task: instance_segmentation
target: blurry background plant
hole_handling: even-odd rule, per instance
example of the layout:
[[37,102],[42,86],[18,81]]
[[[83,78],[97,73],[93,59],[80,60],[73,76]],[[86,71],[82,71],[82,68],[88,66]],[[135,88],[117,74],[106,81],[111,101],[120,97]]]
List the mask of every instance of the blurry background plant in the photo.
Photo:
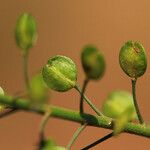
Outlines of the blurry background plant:
[[[100,83],[99,86],[95,84],[94,86],[102,87],[98,89],[101,91],[103,86],[104,90],[107,87],[108,87],[108,91],[102,91],[105,93],[102,93],[94,91],[94,93],[97,98],[94,99],[98,100],[101,94],[102,96],[103,97],[99,99],[105,99],[104,98],[104,95],[106,95],[106,93],[112,89],[110,88],[113,84],[110,87],[105,85],[107,85],[107,84],[108,83],[104,84],[103,85],[104,81],[103,80],[101,85]],[[108,66],[109,68],[107,69],[109,73],[109,71],[110,70],[112,69],[109,66],[113,66],[114,64],[114,62],[118,59],[113,58],[114,55],[113,54],[111,55],[110,53],[112,52],[108,52],[109,55],[106,55],[107,53],[107,48],[102,47],[104,48],[102,49],[105,54],[105,55],[108,60],[110,54],[111,58],[110,56],[111,60],[115,60],[115,61],[111,61],[112,64],[109,64],[108,62]],[[116,87],[118,88],[117,86],[122,87],[122,89],[124,89],[124,85],[125,85],[126,90],[127,89],[127,85],[126,83],[124,84],[122,82],[118,83],[120,82],[114,82],[116,83]],[[117,80],[115,81],[121,81],[126,79],[127,78],[123,78],[120,74],[120,77],[117,72],[116,75],[117,75]],[[58,54],[56,53],[60,54],[58,53],[64,53],[65,56],[66,54],[70,57],[70,55],[67,51],[65,52],[60,52],[60,50],[54,53]],[[119,45],[121,45],[117,40],[115,49],[117,48],[118,50]],[[79,81],[83,81],[81,80],[82,76],[82,73],[81,75],[80,71],[79,69],[79,74],[81,77],[79,77]],[[107,79],[109,81],[112,79],[109,79],[110,78],[110,74],[109,74],[109,78],[108,78],[107,77],[107,73],[106,76],[104,79],[105,80]],[[113,77],[113,79],[116,79],[113,75],[115,74],[113,71],[111,74],[111,77]],[[84,43],[80,44],[79,43],[78,49],[84,45]],[[127,39],[120,38],[121,43]],[[43,58],[43,62],[40,64],[45,64],[45,60],[47,59]],[[33,67],[33,71],[34,72],[40,68],[41,67],[37,67],[37,69],[34,69]],[[60,94],[61,100],[65,94]],[[138,39],[142,39],[145,43],[145,39],[144,41],[143,38],[139,36]],[[63,143],[61,142],[64,141],[64,138],[63,140],[60,140],[59,143]],[[52,55],[50,54],[50,55],[46,57],[50,58],[48,57],[53,56],[53,53]],[[121,139],[119,137],[118,144]],[[113,44],[111,49],[115,47],[114,46]],[[56,102],[52,100],[53,103],[58,103]],[[6,87],[1,84],[1,86],[5,87],[6,90]],[[55,95],[54,100],[56,100],[56,96]],[[98,45],[102,45],[100,47],[104,45],[101,43],[101,44]],[[71,105],[68,103],[69,108]],[[96,40],[95,42],[92,42],[97,44]],[[90,93],[88,89],[88,94],[90,94]],[[145,104],[145,102],[143,99],[142,103],[144,102]],[[78,59],[75,61],[79,60],[79,56],[78,58],[77,56]],[[145,77],[143,81],[147,78]],[[89,85],[90,90],[92,90],[92,88],[91,89]],[[102,102],[98,102],[97,104],[98,104]],[[54,126],[52,127],[52,123],[51,126],[52,129]],[[91,81],[91,85],[92,87],[92,82]],[[16,84],[15,87],[14,89],[16,89]],[[67,105],[68,104],[63,104],[63,105]],[[35,52],[37,53],[37,49]],[[35,56],[32,58],[36,58]],[[110,85],[110,81],[109,83],[108,85]],[[73,101],[70,103],[74,103]],[[78,105],[78,101],[76,104]],[[87,141],[84,145],[87,143],[88,143]],[[38,60],[40,61],[39,57]],[[132,38],[132,37],[133,36],[129,37]],[[104,39],[106,38],[104,37],[103,37]],[[105,49],[106,51],[106,52],[104,51]],[[30,73],[28,74],[31,74],[32,72]],[[141,93],[139,92],[138,92],[139,94]],[[69,97],[72,98],[72,96]],[[85,137],[89,138],[87,136]],[[80,142],[78,143],[83,143],[81,142]],[[106,146],[105,143],[104,146]],[[59,43],[59,38],[58,41]],[[59,48],[60,49],[61,45]],[[79,55],[80,51],[78,54]],[[115,68],[114,68],[113,69],[117,69]],[[118,78],[121,77],[120,79]],[[60,97],[59,100],[60,102]],[[95,134],[97,131],[96,129],[96,131]],[[102,132],[104,133],[103,130]],[[133,29],[132,31],[134,31]],[[89,41],[91,41],[90,39]],[[107,47],[106,45],[105,47]],[[51,49],[53,49],[52,47]],[[8,88],[7,90],[9,90]],[[57,95],[59,95],[58,93]],[[92,100],[94,100],[93,98]],[[60,126],[59,124],[58,126]],[[64,129],[63,127],[62,129]],[[71,131],[70,133],[72,133]],[[51,135],[50,133],[49,135]],[[88,135],[90,134],[86,134]],[[137,37],[136,38],[137,40]],[[56,49],[57,51],[57,48]],[[110,48],[109,49],[110,51]],[[43,52],[43,49],[42,50]],[[34,60],[35,62],[35,59]],[[31,65],[32,67],[32,64]],[[93,97],[93,94],[92,95]],[[99,96],[96,96],[97,95]],[[141,101],[140,102],[141,104]],[[94,135],[94,132],[93,133]],[[71,137],[71,134],[70,135]],[[99,138],[99,135],[98,136]]]

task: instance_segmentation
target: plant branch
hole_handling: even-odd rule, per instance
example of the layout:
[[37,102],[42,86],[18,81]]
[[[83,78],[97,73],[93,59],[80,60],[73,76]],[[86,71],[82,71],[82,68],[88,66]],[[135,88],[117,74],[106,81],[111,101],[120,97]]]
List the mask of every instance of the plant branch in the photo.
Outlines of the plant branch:
[[87,125],[87,123],[86,123],[82,125],[76,130],[76,131],[73,136],[71,140],[67,146],[67,150],[70,150],[72,146],[78,137],[85,128]]
[[143,124],[144,124],[144,121],[139,109],[139,108],[136,97],[136,83],[137,79],[131,79],[132,81],[132,91],[134,104],[137,115],[140,123]]
[[109,133],[111,134],[108,134],[100,139],[87,146],[80,150],[87,150],[103,142],[112,137],[113,137],[113,132]]
[[[113,129],[113,123],[109,123],[115,121],[105,116],[97,116],[89,114],[86,114],[86,113],[81,116],[79,112],[77,111],[72,110],[64,108],[56,107],[58,106],[46,105],[36,107],[30,103],[32,102],[26,99],[20,99],[14,100],[14,98],[9,96],[4,96],[0,95],[0,102],[1,104],[5,104],[11,107],[15,108],[19,110],[23,110],[33,112],[40,114],[45,114],[45,112],[49,109],[51,112],[51,117],[62,119],[66,120],[71,121],[82,124],[86,121],[87,122],[89,126],[99,127],[109,129]],[[141,136],[145,137],[150,138],[150,125],[144,125],[133,123],[127,123],[124,129],[124,132]]]

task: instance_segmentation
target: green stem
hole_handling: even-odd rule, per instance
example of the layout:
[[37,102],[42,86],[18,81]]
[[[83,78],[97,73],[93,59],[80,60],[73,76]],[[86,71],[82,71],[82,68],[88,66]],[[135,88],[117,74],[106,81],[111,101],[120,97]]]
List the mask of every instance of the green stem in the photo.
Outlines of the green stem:
[[87,86],[89,82],[89,79],[86,78],[84,81],[82,89],[82,91],[80,99],[80,113],[83,114],[84,112],[84,97],[83,96],[85,92]]
[[[70,150],[72,146],[77,139],[78,137],[85,128],[87,124],[85,123],[86,124],[81,124],[81,126],[77,129],[72,138],[67,147],[67,150]],[[79,106],[80,110],[79,108],[81,116],[84,112],[84,105],[83,107],[84,100],[83,102],[84,97],[83,96],[85,92],[85,90],[89,80],[87,79],[85,79],[83,85],[80,98],[80,108]]]
[[78,137],[85,128],[87,125],[87,123],[86,123],[82,125],[76,130],[76,131],[73,136],[71,140],[67,146],[67,150],[70,150],[72,146]]
[[[90,126],[99,127],[109,129],[113,129],[113,123],[110,124],[111,120],[112,122],[116,120],[113,120],[103,115],[104,116],[97,116],[89,114],[84,113],[81,117],[80,113],[78,111],[70,110],[71,109],[61,108],[56,106],[44,105],[38,107],[33,106],[30,100],[26,99],[20,99],[20,98],[14,101],[14,98],[6,95],[4,96],[0,95],[0,104],[5,104],[13,108],[15,108],[19,110],[23,110],[31,112],[34,112],[38,114],[45,114],[45,113],[47,110],[51,111],[51,117],[62,119],[66,120],[71,121],[82,124],[86,121],[89,127]],[[124,131],[122,132],[124,132],[141,136],[150,138],[150,125],[146,125],[144,126],[140,124],[132,123],[127,123],[125,126]]]
[[25,55],[23,55],[23,67],[24,75],[24,79],[27,91],[28,89],[29,91],[29,83],[28,70],[28,56],[30,55],[27,54]]
[[40,127],[40,136],[42,140],[44,137],[44,130],[47,123],[51,114],[51,111],[47,111],[44,116],[41,122]]
[[40,136],[39,149],[40,150],[43,145],[44,137],[44,130],[47,123],[51,114],[51,111],[49,110],[47,111],[46,111],[45,115],[44,115],[40,125],[40,129],[39,130]]
[[136,83],[137,79],[131,79],[132,83],[132,91],[134,104],[137,115],[140,123],[143,124],[144,124],[144,121],[140,112],[139,108],[136,97]]
[[[96,114],[100,116],[103,115],[96,107],[83,93],[83,97],[84,99],[88,104],[96,113]],[[79,86],[77,85],[76,84],[75,88],[80,94],[81,96],[82,94],[82,92]]]
[[89,145],[82,149],[80,150],[87,150],[97,145],[98,144],[102,143],[103,142],[112,137],[113,137],[113,132],[109,134],[100,139]]

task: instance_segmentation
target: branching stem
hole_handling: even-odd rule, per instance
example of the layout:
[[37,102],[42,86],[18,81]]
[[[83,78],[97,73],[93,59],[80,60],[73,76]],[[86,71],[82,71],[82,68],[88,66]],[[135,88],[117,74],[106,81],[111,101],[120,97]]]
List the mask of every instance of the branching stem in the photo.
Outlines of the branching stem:
[[[38,107],[33,106],[29,100],[25,99],[20,99],[20,98],[14,101],[14,98],[6,95],[5,96],[1,95],[0,96],[0,104],[5,104],[9,106],[10,107],[15,108],[19,110],[29,111],[30,112],[34,112],[38,114],[45,114],[46,111],[49,110],[51,111],[51,117],[62,119],[66,120],[71,121],[82,124],[86,121],[88,124],[88,126],[100,127],[102,128],[113,129],[113,123],[110,124],[111,120],[112,122],[116,121],[114,120],[103,115],[104,116],[96,116],[89,114],[84,113],[81,117],[80,113],[78,111],[70,110],[71,109],[61,108],[56,106],[42,105]],[[124,129],[124,132],[141,136],[150,138],[150,125],[146,125],[144,126],[140,124],[132,123],[127,123]]]
[[[83,97],[84,99],[88,104],[96,113],[96,114],[100,116],[103,115],[96,107],[83,93]],[[81,95],[82,95],[82,91],[78,85],[76,85],[75,88],[80,94]]]

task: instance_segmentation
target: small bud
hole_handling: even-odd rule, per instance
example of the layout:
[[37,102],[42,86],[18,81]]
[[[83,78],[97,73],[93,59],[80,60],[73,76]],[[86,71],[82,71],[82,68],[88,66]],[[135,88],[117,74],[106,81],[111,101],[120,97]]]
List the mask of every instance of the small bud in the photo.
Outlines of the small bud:
[[[0,112],[1,112],[5,109],[5,105],[0,105]],[[0,95],[4,95],[5,94],[3,89],[0,87]]]
[[15,33],[17,45],[23,50],[23,54],[25,55],[27,54],[29,49],[33,46],[36,40],[37,36],[37,31],[36,31],[37,29],[35,20],[33,16],[27,13],[23,13],[19,18],[17,22],[16,27]]
[[119,58],[120,65],[123,70],[129,77],[133,78],[137,78],[141,76],[145,73],[147,66],[147,60],[145,50],[141,43],[137,42],[129,41],[125,43],[123,47],[122,47],[120,51]]
[[89,45],[85,47],[84,48],[81,55],[81,59],[83,68],[85,73],[87,77],[87,78],[95,80],[100,79],[103,75],[105,71],[105,61],[103,56],[98,50],[95,46],[91,45]]
[[4,95],[4,91],[0,86],[0,95]]
[[63,56],[58,55],[54,57],[49,59],[47,63],[43,68],[42,75],[43,73],[43,78],[45,82],[48,86],[49,87],[54,90],[62,92],[67,91],[72,88],[75,87],[77,78],[77,71],[75,63],[69,58],[64,56]]
[[116,118],[120,117],[125,110],[129,108],[132,109],[133,112],[131,116],[132,121],[133,119],[137,119],[137,117],[133,101],[133,98],[131,94],[125,91],[113,91],[115,92],[111,92],[108,97],[106,101],[104,102],[103,107],[103,113],[107,116],[112,118]]
[[35,75],[30,82],[30,92],[29,90],[30,97],[32,101],[33,102],[37,104],[46,103],[48,99],[48,88],[43,79],[42,74],[38,73],[40,74]]

